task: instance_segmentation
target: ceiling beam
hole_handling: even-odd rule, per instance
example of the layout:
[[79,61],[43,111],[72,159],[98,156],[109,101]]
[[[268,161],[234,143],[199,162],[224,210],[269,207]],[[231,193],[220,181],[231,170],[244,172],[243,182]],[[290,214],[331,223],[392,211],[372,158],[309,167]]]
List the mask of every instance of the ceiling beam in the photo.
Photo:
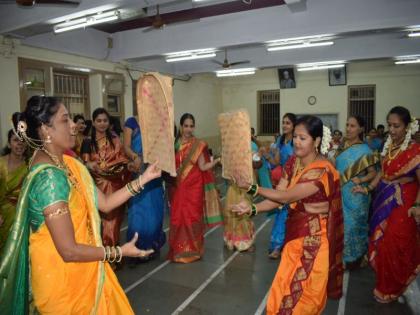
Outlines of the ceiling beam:
[[[212,5],[210,5],[179,11],[162,14],[159,15],[166,24],[169,24],[183,21],[194,20],[233,13],[241,12],[270,7],[277,6],[285,4],[284,0],[257,0],[247,4],[241,1],[234,1]],[[153,16],[149,17],[144,17],[118,23],[99,25],[96,28],[104,32],[113,33],[124,31],[151,26],[153,21]]]

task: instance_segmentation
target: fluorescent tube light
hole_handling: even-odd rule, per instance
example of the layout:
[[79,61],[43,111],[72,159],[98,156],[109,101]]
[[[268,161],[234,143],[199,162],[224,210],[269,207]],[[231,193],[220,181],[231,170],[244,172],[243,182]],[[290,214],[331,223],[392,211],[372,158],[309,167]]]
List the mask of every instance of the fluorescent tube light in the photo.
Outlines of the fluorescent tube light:
[[193,53],[189,55],[177,56],[171,56],[166,58],[166,62],[173,62],[191,60],[200,59],[211,58],[216,56],[216,53],[214,52],[210,52],[212,53],[207,53],[195,54]]
[[334,44],[334,42],[332,41],[326,41],[324,42],[308,42],[292,44],[283,43],[282,45],[271,45],[267,46],[267,51],[275,51],[292,49],[305,48],[315,47],[326,46],[330,46]]
[[417,32],[412,32],[408,34],[408,37],[420,37],[420,31],[415,31]]
[[329,65],[316,65],[305,67],[298,67],[297,70],[300,71],[309,71],[318,70],[329,69],[338,68],[342,68],[346,65],[344,64],[331,64]]
[[407,64],[420,63],[420,58],[416,59],[404,60],[399,60],[395,61],[395,64],[399,65],[400,64]]
[[216,71],[217,78],[218,77],[222,77],[237,76],[250,75],[255,74],[256,68],[240,68],[238,69],[232,69],[222,70]]
[[84,28],[89,26],[98,24],[115,20],[119,19],[119,11],[110,11],[108,12],[100,13],[95,15],[89,16],[68,21],[58,24],[54,28],[54,32],[59,33],[76,29],[80,28]]

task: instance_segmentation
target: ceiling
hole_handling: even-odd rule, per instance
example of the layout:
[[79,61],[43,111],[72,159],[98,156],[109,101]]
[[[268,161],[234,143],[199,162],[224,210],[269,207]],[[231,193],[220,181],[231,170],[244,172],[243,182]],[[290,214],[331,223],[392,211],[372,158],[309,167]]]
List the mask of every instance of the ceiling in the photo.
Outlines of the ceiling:
[[[249,60],[250,64],[237,66],[263,68],[295,65],[300,63],[336,60],[346,61],[391,58],[398,56],[420,54],[420,38],[407,38],[407,30],[420,25],[420,1],[415,0],[223,0],[196,2],[189,0],[124,0],[116,1],[84,0],[76,7],[52,5],[37,5],[23,8],[15,4],[1,4],[5,0],[0,0],[0,34],[18,38],[25,44],[93,58],[125,63],[132,68],[180,75],[215,71],[222,68],[211,59],[223,62],[225,48],[230,62]],[[122,16],[119,21],[58,34],[53,34],[53,25],[69,19],[118,8]],[[334,42],[333,46],[267,52],[265,42],[272,40],[322,34],[330,34]],[[205,48],[218,49],[216,58],[169,63],[165,62],[164,55],[173,52]],[[156,9],[159,4],[160,14],[167,25],[161,29],[150,29]],[[112,49],[107,45],[112,37]]]

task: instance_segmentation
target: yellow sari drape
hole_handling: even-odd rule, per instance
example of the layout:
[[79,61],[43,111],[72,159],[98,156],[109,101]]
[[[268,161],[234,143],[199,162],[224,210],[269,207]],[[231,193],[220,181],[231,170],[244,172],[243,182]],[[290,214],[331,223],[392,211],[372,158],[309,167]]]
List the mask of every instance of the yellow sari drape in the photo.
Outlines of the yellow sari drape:
[[[32,292],[37,310],[42,314],[111,314],[134,314],[126,296],[109,264],[100,262],[74,263],[68,263],[64,262],[55,247],[49,232],[44,222],[37,231],[31,233],[29,241],[29,250],[31,265]],[[100,231],[100,218],[98,214],[95,187],[93,181],[85,167],[74,158],[64,156],[64,161],[78,182],[76,187],[71,186],[68,203],[74,228],[76,243],[85,244],[95,246],[102,246]]]

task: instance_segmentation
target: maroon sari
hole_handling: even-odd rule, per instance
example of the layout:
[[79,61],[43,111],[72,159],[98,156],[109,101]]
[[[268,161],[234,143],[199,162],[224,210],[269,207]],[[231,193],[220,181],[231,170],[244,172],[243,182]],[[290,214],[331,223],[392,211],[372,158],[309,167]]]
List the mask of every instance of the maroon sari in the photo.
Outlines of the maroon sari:
[[[89,170],[97,187],[106,195],[110,194],[120,189],[129,181],[130,177],[126,167],[128,160],[125,155],[119,137],[112,137],[113,147],[105,137],[97,141],[98,147],[97,153],[90,140],[86,139],[82,147],[82,154],[84,162],[97,162],[100,172]],[[102,238],[104,246],[116,246],[119,242],[120,228],[123,220],[125,208],[125,203],[123,205],[114,209],[110,212],[106,214],[101,212],[102,224]]]

